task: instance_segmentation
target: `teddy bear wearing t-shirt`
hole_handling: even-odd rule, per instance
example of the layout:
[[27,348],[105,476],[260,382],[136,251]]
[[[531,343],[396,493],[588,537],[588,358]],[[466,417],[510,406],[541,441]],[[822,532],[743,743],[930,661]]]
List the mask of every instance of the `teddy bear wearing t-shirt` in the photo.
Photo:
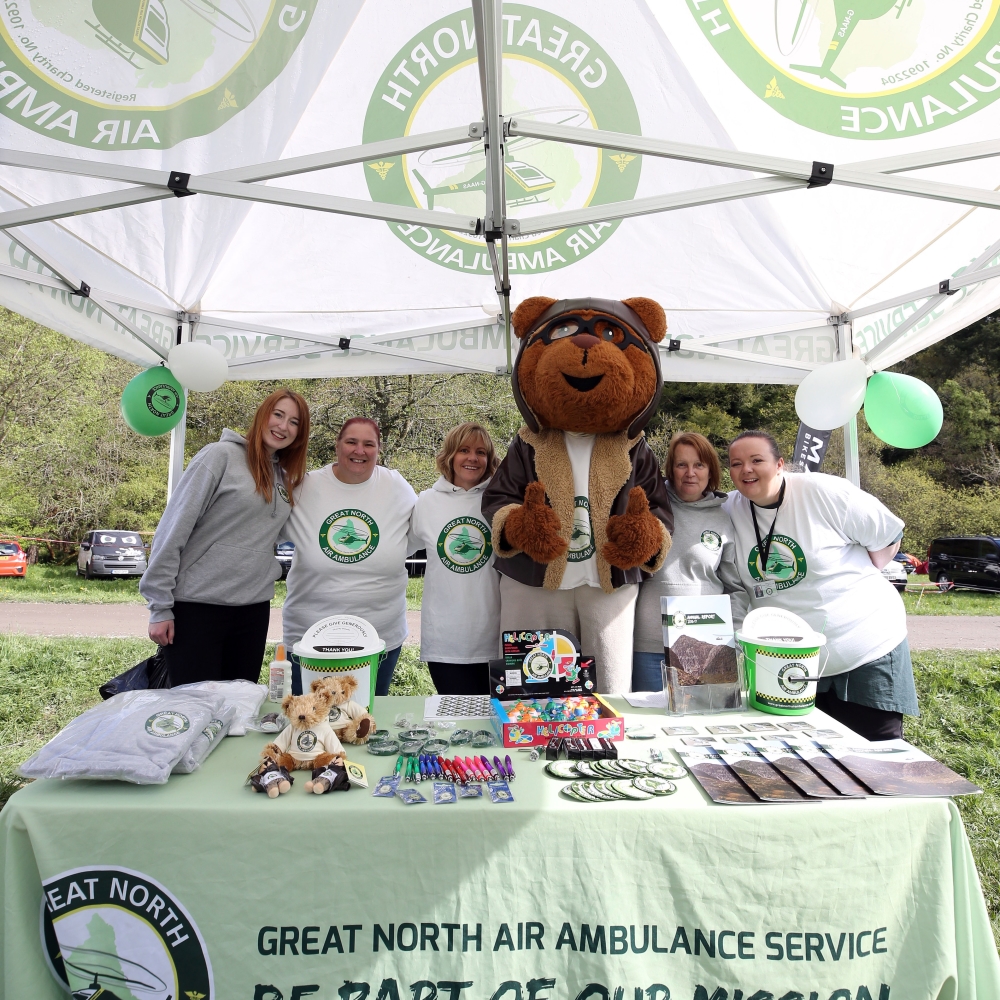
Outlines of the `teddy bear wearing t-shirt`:
[[289,771],[324,767],[334,761],[343,761],[346,755],[343,746],[331,726],[328,718],[333,699],[332,691],[320,690],[297,696],[288,694],[282,701],[282,710],[290,724],[284,728],[274,741],[266,745],[261,755],[263,760],[270,760]]
[[577,628],[585,651],[596,656],[599,690],[614,693],[630,689],[632,621],[637,585],[661,566],[669,549],[673,520],[665,485],[642,430],[657,409],[662,388],[658,346],[668,326],[662,306],[647,298],[621,300],[528,298],[516,309],[511,320],[520,345],[512,376],[512,391],[525,422],[483,496],[482,512],[491,522],[497,570],[501,573],[501,629]]

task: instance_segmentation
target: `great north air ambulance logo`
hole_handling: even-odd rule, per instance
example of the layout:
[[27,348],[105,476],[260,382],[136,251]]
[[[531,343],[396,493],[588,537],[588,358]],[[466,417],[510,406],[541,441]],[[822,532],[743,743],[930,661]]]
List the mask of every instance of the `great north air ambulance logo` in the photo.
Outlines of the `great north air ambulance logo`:
[[688,8],[719,55],[754,93],[780,114],[810,128],[838,136],[859,139],[890,139],[923,133],[951,124],[991,104],[1000,94],[1000,30],[995,22],[1000,0],[724,0],[706,5],[703,0],[687,0]]
[[774,588],[778,591],[786,590],[800,582],[807,573],[806,559],[800,546],[792,537],[774,534],[768,555],[766,574],[760,564],[760,553],[757,545],[752,548],[748,557],[748,571],[755,581],[773,581]]
[[[641,130],[635,104],[620,71],[600,43],[563,18],[532,7],[505,3],[503,18],[503,93],[505,113],[518,119],[639,134]],[[389,59],[372,94],[364,124],[364,143],[446,128],[454,122],[455,107],[467,108],[470,122],[482,116],[469,101],[479,102],[479,82],[472,12],[467,7],[426,26]],[[506,144],[505,185],[508,211],[521,218],[632,199],[638,184],[642,158],[613,149],[606,150],[513,136]],[[485,160],[482,142],[371,161],[365,164],[365,174],[372,200],[441,211],[483,216],[485,208]],[[604,243],[620,224],[614,220],[510,241],[509,260],[512,271],[534,273],[556,270],[585,257]],[[390,230],[415,253],[438,265],[471,275],[492,272],[483,241],[436,229],[391,223]]]
[[181,405],[181,396],[174,386],[165,383],[153,386],[146,394],[146,401],[147,409],[156,416],[162,418],[168,418],[174,415]]
[[147,719],[144,728],[148,734],[162,738],[171,738],[186,732],[190,727],[190,721],[188,717],[179,712],[166,710],[156,713]]
[[360,562],[372,554],[377,547],[380,535],[377,523],[365,512],[353,509],[344,509],[333,513],[322,523],[319,534],[319,543],[323,553],[336,562],[348,564]]
[[443,565],[450,571],[461,574],[469,574],[477,571],[487,564],[492,554],[491,533],[486,524],[473,517],[459,517],[447,523],[442,530],[437,541],[437,553]]
[[181,903],[158,882],[128,869],[96,867],[71,870],[44,882],[41,921],[42,945],[50,970],[60,984],[73,998],[147,998],[151,1000],[213,1000],[215,993],[208,953],[199,931]]
[[5,3],[0,20],[0,114],[40,134],[96,150],[165,148],[187,138],[212,132],[249,105],[282,71],[309,27],[317,0],[278,4],[270,0],[19,0]]

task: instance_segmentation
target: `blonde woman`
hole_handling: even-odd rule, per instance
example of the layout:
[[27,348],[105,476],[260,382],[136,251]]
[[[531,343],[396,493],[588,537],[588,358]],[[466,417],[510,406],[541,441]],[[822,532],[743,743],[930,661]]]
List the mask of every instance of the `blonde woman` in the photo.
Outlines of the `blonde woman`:
[[488,694],[488,660],[497,654],[499,639],[499,583],[494,561],[490,527],[481,512],[482,495],[499,463],[491,437],[482,424],[467,422],[450,429],[435,460],[440,476],[432,488],[420,493],[411,519],[410,550],[427,549],[427,562],[421,617],[421,659],[427,663],[439,694],[463,695]]

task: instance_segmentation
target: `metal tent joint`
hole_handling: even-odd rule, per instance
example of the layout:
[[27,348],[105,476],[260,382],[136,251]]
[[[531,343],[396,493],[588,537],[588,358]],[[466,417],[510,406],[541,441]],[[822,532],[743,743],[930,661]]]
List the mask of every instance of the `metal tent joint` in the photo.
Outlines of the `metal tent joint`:
[[947,278],[939,282],[938,289],[938,294],[943,295],[952,295],[958,292],[960,288],[952,288],[950,278]]
[[167,187],[173,192],[176,197],[183,197],[192,195],[196,193],[190,190],[188,186],[190,182],[191,174],[178,171],[171,171],[168,178]]
[[811,172],[808,183],[808,188],[827,186],[832,182],[834,174],[834,164],[820,161],[813,161]]
[[89,298],[91,293],[91,286],[87,283],[81,280],[79,288],[71,294],[79,295],[83,298]]
[[668,340],[667,345],[667,349],[668,353],[672,352],[676,352],[681,350],[681,340],[672,338]]
[[345,352],[350,351],[351,339],[346,337],[341,337],[338,342],[338,346],[340,350]]

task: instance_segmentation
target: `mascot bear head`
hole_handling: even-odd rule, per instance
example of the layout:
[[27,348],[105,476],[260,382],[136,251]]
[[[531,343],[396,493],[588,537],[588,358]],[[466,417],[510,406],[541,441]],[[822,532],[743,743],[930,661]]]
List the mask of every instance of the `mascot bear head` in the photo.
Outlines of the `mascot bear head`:
[[512,384],[515,401],[531,431],[547,428],[604,435],[627,430],[630,439],[638,434],[656,411],[663,386],[657,346],[668,329],[664,309],[652,299],[639,298],[617,301],[590,298],[559,300],[538,296],[524,300],[513,313],[512,325],[521,344],[514,367]]

